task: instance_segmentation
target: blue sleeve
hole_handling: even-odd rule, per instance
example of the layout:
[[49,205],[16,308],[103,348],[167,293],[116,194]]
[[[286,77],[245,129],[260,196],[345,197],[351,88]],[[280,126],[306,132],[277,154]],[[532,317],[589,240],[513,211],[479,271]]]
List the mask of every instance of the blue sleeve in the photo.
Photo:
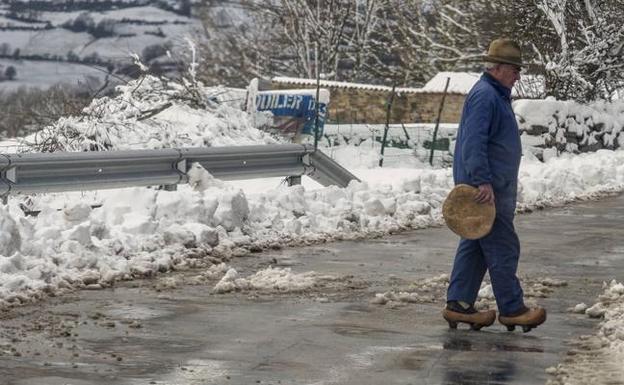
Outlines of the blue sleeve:
[[488,145],[491,125],[495,102],[486,92],[477,92],[469,96],[468,103],[464,111],[465,115],[463,119],[462,162],[467,173],[473,185],[477,186],[488,183],[492,184],[492,176],[488,159]]

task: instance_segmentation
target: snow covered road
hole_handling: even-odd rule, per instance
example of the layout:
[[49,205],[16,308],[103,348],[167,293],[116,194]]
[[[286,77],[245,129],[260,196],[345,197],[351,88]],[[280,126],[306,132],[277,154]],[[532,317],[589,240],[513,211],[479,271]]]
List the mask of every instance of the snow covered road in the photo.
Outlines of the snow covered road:
[[[338,242],[303,248],[276,250],[228,261],[228,269],[236,269],[236,277],[224,282],[220,275],[193,269],[161,276],[155,279],[124,282],[111,289],[79,292],[36,305],[10,309],[4,314],[0,334],[0,370],[7,384],[70,384],[74,385],[145,384],[189,385],[202,384],[484,384],[543,384],[573,372],[563,383],[603,384],[618,378],[617,354],[578,336],[596,334],[599,321],[568,310],[581,302],[592,305],[602,290],[602,281],[621,280],[624,269],[624,195],[519,216],[517,224],[524,248],[519,272],[530,300],[545,305],[550,313],[547,323],[528,334],[509,333],[498,324],[481,332],[449,330],[439,314],[444,298],[445,275],[449,270],[456,239],[445,228],[431,228],[373,240]],[[235,286],[220,293],[214,288],[228,282]],[[484,290],[483,306],[491,305]]]

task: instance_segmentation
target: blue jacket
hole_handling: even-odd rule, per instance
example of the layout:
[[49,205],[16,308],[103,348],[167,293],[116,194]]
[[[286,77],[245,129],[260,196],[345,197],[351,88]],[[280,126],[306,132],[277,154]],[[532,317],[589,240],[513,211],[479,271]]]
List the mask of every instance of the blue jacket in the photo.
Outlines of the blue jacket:
[[501,193],[508,196],[513,195],[514,207],[517,184],[518,174],[522,150],[519,132],[514,113],[511,106],[511,90],[505,87],[489,74],[484,73],[468,94],[464,105],[454,152],[453,174],[456,185],[462,183],[476,186],[487,183],[491,183],[498,198]]

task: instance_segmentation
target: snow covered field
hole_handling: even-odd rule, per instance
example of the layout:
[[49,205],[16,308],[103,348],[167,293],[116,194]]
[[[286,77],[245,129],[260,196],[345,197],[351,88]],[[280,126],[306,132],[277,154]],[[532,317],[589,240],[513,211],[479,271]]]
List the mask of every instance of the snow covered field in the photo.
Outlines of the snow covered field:
[[[302,186],[287,187],[277,179],[230,182],[218,181],[198,166],[191,171],[189,184],[172,191],[144,188],[14,197],[0,211],[0,307],[13,306],[40,300],[47,295],[58,295],[77,288],[103,289],[118,280],[130,280],[197,264],[198,255],[226,257],[246,255],[253,251],[272,247],[295,246],[341,239],[352,239],[441,225],[441,204],[453,184],[450,168],[433,168],[411,158],[411,150],[393,150],[394,161],[388,161],[382,169],[377,166],[379,147],[373,142],[365,146],[342,145],[324,149],[363,181],[344,188],[323,187],[305,178]],[[204,110],[183,103],[188,88],[169,84],[167,89],[153,77],[120,88],[119,97],[94,101],[82,117],[65,118],[27,142],[57,136],[62,149],[78,151],[94,144],[114,149],[233,145],[275,143],[279,140],[255,129],[244,112],[229,106],[208,104]],[[598,198],[602,194],[624,190],[624,152],[603,150],[594,153],[554,156],[542,163],[526,151],[520,169],[519,210],[556,206],[576,200]],[[209,272],[224,278],[213,291],[222,292],[238,287],[280,287],[284,290],[298,290],[316,279],[328,279],[308,273],[297,274],[281,269],[267,269],[243,281],[226,266],[214,265]],[[607,287],[608,302],[602,299],[605,319],[600,336],[615,359],[620,357],[624,348],[624,311],[622,286],[614,282]],[[172,105],[150,119],[139,119],[143,113],[168,103]],[[206,99],[225,91],[218,89],[204,90]],[[35,216],[25,214],[24,207],[39,214]]]
[[16,69],[18,76],[15,80],[1,82],[0,87],[4,92],[14,91],[22,87],[33,88],[47,88],[53,85],[61,83],[69,85],[76,86],[80,83],[85,84],[89,78],[98,79],[100,83],[103,83],[106,73],[106,69],[100,67],[69,63],[4,59],[0,59],[0,67],[5,68],[12,66]]
[[[75,84],[86,76],[92,76],[103,79],[107,72],[106,68],[97,69],[89,64],[81,65],[71,62],[77,58],[96,58],[103,63],[109,62],[122,66],[131,62],[129,55],[133,53],[141,54],[157,46],[173,50],[185,44],[185,37],[197,35],[201,28],[201,22],[196,18],[188,17],[150,5],[117,8],[112,5],[110,10],[88,11],[76,4],[76,11],[38,11],[36,3],[28,14],[33,19],[27,22],[10,17],[11,6],[4,1],[0,6],[0,43],[4,57],[0,62],[0,68],[15,67],[17,71],[16,80],[0,82],[1,90],[14,90],[22,86],[44,88],[60,83]],[[94,27],[105,24],[108,32],[105,36],[95,36],[87,30],[86,26]],[[28,60],[32,56],[67,59],[71,55],[71,61],[37,60]],[[69,27],[78,21],[83,27],[73,30]],[[66,7],[72,9],[72,2],[67,2]],[[56,2],[61,10],[63,2]]]

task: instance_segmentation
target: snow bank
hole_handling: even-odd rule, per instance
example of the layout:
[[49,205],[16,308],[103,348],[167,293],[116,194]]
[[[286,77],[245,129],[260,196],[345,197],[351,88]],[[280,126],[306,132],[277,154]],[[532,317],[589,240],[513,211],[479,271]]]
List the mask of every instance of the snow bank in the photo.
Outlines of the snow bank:
[[580,304],[571,310],[580,312],[581,308],[586,308],[584,313],[591,317],[604,317],[596,336],[584,336],[575,343],[576,347],[574,355],[563,363],[546,370],[555,378],[548,381],[548,385],[568,385],[585,384],[594,382],[599,378],[602,383],[624,383],[624,375],[621,368],[624,361],[624,285],[612,279],[611,283],[603,283],[604,290],[597,303],[587,309],[585,304]]
[[[371,169],[362,171],[364,182],[351,184],[346,188],[330,187],[306,190],[303,186],[283,187],[260,193],[248,194],[213,178],[203,169],[195,168],[189,184],[181,186],[178,191],[137,188],[96,192],[91,202],[102,206],[94,209],[78,193],[32,197],[33,206],[43,208],[37,217],[26,216],[14,198],[1,213],[0,261],[0,299],[6,303],[20,303],[64,288],[94,285],[106,286],[117,280],[149,275],[196,264],[210,256],[226,259],[234,255],[244,255],[253,250],[378,235],[441,224],[440,206],[452,185],[451,169]],[[525,157],[521,166],[519,204],[521,209],[556,205],[610,191],[621,190],[624,185],[624,152],[605,151],[551,159],[545,163]]]
[[297,274],[292,272],[290,268],[274,268],[270,267],[259,271],[247,278],[240,278],[238,272],[234,269],[230,268],[213,289],[217,293],[222,293],[234,291],[245,291],[254,290],[258,291],[297,292],[311,288],[317,285],[319,281],[328,280],[332,280],[336,277],[328,276],[321,276],[314,272],[308,272]]
[[571,101],[559,101],[552,99],[544,100],[518,100],[513,103],[513,108],[518,120],[520,130],[523,135],[523,141],[538,148],[555,148],[560,152],[580,152],[595,151],[599,149],[613,149],[618,148],[624,144],[624,139],[621,135],[624,125],[624,101],[607,102],[601,101],[586,105],[581,104]]
[[519,176],[519,185],[518,206],[520,210],[538,207],[556,206],[573,200],[589,198],[597,194],[612,191],[621,191],[624,186],[624,152],[605,150],[600,150],[596,152],[574,155],[566,153],[548,159],[543,163],[532,158],[530,154],[526,154],[522,160]]

